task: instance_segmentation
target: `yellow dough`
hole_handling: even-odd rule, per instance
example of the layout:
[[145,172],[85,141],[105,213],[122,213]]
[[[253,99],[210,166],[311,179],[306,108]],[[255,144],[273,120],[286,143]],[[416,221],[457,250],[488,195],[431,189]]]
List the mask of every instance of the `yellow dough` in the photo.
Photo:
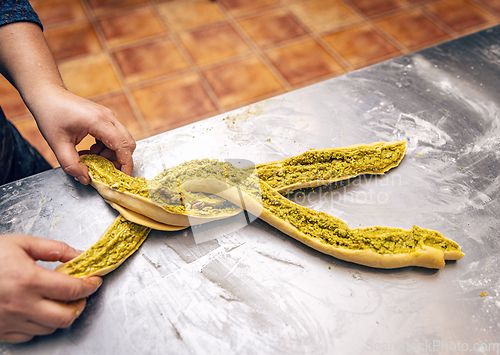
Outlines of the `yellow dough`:
[[110,201],[105,201],[113,208],[119,212],[122,217],[131,222],[157,230],[168,231],[176,231],[188,228],[183,226],[173,226],[161,223],[144,216],[136,212],[127,209],[122,206]]
[[[418,266],[430,268],[443,268],[446,260],[459,260],[463,255],[458,244],[437,232],[413,226],[413,230],[385,227],[352,228],[336,217],[298,205],[287,199],[263,181],[227,164],[213,162],[210,166],[204,167],[203,172],[192,173],[202,178],[185,177],[181,183],[181,189],[216,194],[240,206],[295,239],[317,250],[344,260],[368,266],[380,268],[395,268],[407,266]],[[226,172],[226,179],[221,179],[219,174],[211,174],[218,169]]]
[[106,159],[95,155],[85,155],[80,158],[88,167],[92,185],[106,201],[113,202],[129,210],[145,216],[151,219],[166,225],[187,227],[229,217],[239,213],[240,209],[229,202],[216,199],[217,208],[211,208],[210,203],[213,198],[205,197],[207,206],[202,209],[197,208],[199,200],[191,204],[187,199],[182,199],[176,190],[175,171],[171,174],[175,177],[169,183],[159,184],[155,181],[148,181],[143,178],[133,178],[116,169],[112,163]]
[[257,165],[259,178],[267,183],[270,187],[283,194],[298,189],[325,185],[349,179],[366,174],[380,175],[399,165],[404,156],[406,149],[406,141],[395,141],[386,143],[378,142],[367,144],[360,144],[339,148],[332,148],[309,151],[297,156],[277,161]]
[[[85,155],[80,158],[88,166],[92,184],[106,201],[111,202],[163,224],[174,226],[191,226],[229,217],[238,213],[242,210],[226,200],[210,194],[197,193],[179,190],[179,177],[184,177],[215,160],[206,159],[189,161],[174,167],[167,169],[149,181],[141,177],[133,178],[116,169],[113,164],[104,158],[94,155]],[[405,141],[383,143],[379,142],[369,144],[309,151],[298,156],[242,169],[246,171],[257,171],[259,178],[281,193],[285,193],[302,188],[320,186],[366,174],[383,174],[400,163],[405,154],[406,146]]]
[[119,266],[138,249],[151,230],[150,228],[131,222],[119,215],[115,220],[95,244],[79,256],[63,264],[56,268],[57,271],[77,277],[103,276],[114,270]]
[[408,266],[417,266],[431,268],[443,268],[446,260],[459,260],[463,254],[458,244],[435,231],[414,226],[410,229],[383,227],[352,228],[336,217],[295,204],[282,195],[293,190],[324,185],[353,178],[365,174],[382,174],[399,165],[405,154],[406,142],[377,143],[308,151],[298,156],[245,168],[238,169],[228,163],[207,159],[189,161],[164,171],[151,180],[130,177],[116,169],[112,163],[101,157],[92,155],[81,156],[82,161],[88,166],[92,184],[107,202],[121,214],[106,231],[96,244],[79,257],[60,266],[57,270],[76,276],[105,275],[117,267],[138,248],[148,234],[151,228],[168,231],[180,230],[190,226],[229,217],[246,210],[293,238],[321,252],[343,260],[378,268],[396,268]]

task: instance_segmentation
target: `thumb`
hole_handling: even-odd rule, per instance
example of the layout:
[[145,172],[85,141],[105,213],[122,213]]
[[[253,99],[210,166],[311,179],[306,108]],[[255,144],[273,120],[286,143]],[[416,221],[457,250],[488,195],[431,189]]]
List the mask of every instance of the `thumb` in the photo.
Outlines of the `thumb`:
[[62,142],[52,148],[61,166],[66,173],[76,178],[82,184],[86,185],[90,183],[90,179],[86,165],[81,162],[78,152],[77,152],[74,144],[70,142]]

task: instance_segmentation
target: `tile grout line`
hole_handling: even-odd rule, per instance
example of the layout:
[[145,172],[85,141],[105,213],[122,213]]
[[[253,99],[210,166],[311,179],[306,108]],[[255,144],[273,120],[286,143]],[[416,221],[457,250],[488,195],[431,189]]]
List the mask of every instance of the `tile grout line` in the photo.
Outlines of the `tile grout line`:
[[[408,6],[406,9],[404,7],[396,9],[383,13],[368,17],[369,21],[373,28],[377,30],[378,33],[384,36],[384,38],[389,39],[392,44],[397,44],[396,47],[404,54],[408,54],[421,49],[426,48],[430,45],[444,42],[440,39],[439,39],[424,43],[411,49],[406,46],[382,28],[377,22],[378,21],[400,14],[406,13],[410,11],[416,11],[432,23],[441,29],[453,39],[456,37],[453,30],[447,26],[434,16],[427,11],[424,6],[437,1],[431,0],[423,3],[416,3],[405,1]],[[341,0],[346,1],[350,3],[350,0]]]
[[290,15],[307,33],[311,37],[339,63],[344,69],[344,73],[336,73],[335,77],[336,76],[344,74],[353,71],[352,65],[339,53],[327,43],[322,37],[327,33],[340,31],[343,29],[348,28],[360,23],[364,23],[363,18],[360,17],[361,21],[359,22],[352,22],[327,31],[316,31],[298,17],[291,9],[293,5],[287,4],[287,10]]
[[[438,39],[434,41],[427,42],[422,45],[417,46],[417,49],[409,49],[389,34],[378,25],[376,21],[405,12],[405,8],[400,8],[372,16],[369,16],[367,22],[370,22],[373,28],[374,28],[387,39],[390,39],[392,44],[398,43],[397,48],[402,47],[406,50],[402,51],[404,55],[436,44],[442,43],[443,39]],[[463,34],[452,29],[442,21],[431,13],[427,8],[428,5],[439,2],[439,0],[432,0],[416,3],[406,0],[406,3],[409,9],[417,10],[422,15],[435,25],[441,29],[453,39],[461,37]],[[350,4],[350,0],[341,0],[343,1]],[[470,2],[472,1],[476,3],[479,0],[467,0]],[[479,25],[471,28],[478,27],[482,27]],[[465,30],[461,32],[468,32]]]
[[[406,1],[407,8],[403,7],[382,13],[372,16],[367,16],[367,23],[381,35],[397,48],[400,50],[403,55],[407,54],[414,52],[396,38],[382,28],[377,22],[377,21],[389,18],[392,16],[409,12],[408,10],[417,10],[423,6],[422,4],[413,3],[413,2]],[[347,2],[354,8],[356,7],[348,0],[341,0]]]
[[206,80],[202,72],[202,69],[198,66],[194,60],[185,48],[180,39],[177,31],[173,30],[169,24],[167,19],[161,15],[161,11],[159,11],[159,5],[153,0],[147,0],[150,5],[159,18],[162,23],[167,29],[169,32],[170,38],[176,47],[181,53],[187,61],[189,65],[192,72],[196,74],[203,88],[215,106],[219,114],[225,112],[225,110],[216,94],[210,85]]
[[236,20],[229,11],[222,6],[223,10],[228,21],[227,21],[236,32],[245,42],[251,50],[252,54],[256,55],[264,64],[278,80],[283,87],[287,91],[291,91],[292,87],[279,71],[272,63],[265,54],[260,48],[246,33],[239,25]]
[[98,24],[98,19],[96,15],[94,15],[93,11],[88,3],[88,0],[80,0],[88,18],[95,31],[98,38],[101,43],[103,50],[110,62],[114,71],[117,76],[121,86],[121,90],[125,96],[139,125],[145,134],[150,135],[150,130],[135,100],[121,71],[112,54],[112,51],[107,42],[107,41]]
[[[299,87],[310,85],[321,80],[325,80],[345,73],[354,70],[353,66],[335,50],[332,48],[323,40],[322,35],[327,33],[339,31],[365,22],[364,15],[360,16],[360,21],[353,22],[336,28],[334,30],[322,31],[315,31],[312,29],[299,18],[295,14],[290,8],[298,4],[296,3],[288,4],[281,1],[280,6],[272,6],[271,10],[270,7],[254,11],[250,14],[246,14],[238,17],[238,19],[244,19],[258,16],[277,9],[283,10],[297,22],[306,32],[306,34],[288,40],[273,44],[261,49],[258,47],[263,53],[276,49],[282,48],[299,43],[307,39],[313,39],[324,49],[343,67],[344,71],[343,73],[331,73],[316,79],[308,80],[307,82],[291,86],[293,90]],[[306,2],[311,2],[315,0],[305,1]]]
[[[321,33],[314,30],[307,24],[302,21],[302,20],[290,9],[300,3],[288,3],[281,1],[279,9],[284,10],[307,34],[274,44],[262,49],[263,53],[282,48],[299,43],[308,39],[313,39],[344,68],[342,73],[336,72],[325,75],[320,78],[330,77],[329,78],[337,76],[353,70],[352,65],[336,51],[322,40]],[[352,26],[353,22],[344,26],[340,26],[334,30],[339,30],[348,26]],[[291,85],[292,89],[304,86],[301,84],[297,84],[295,85]],[[320,79],[318,78],[307,81],[308,85]],[[302,2],[303,3],[311,2],[315,0],[310,0]],[[263,14],[267,12],[265,9],[260,12]]]
[[[135,90],[159,83],[166,80],[169,80],[180,77],[189,73],[196,74],[195,68],[189,68],[162,75],[154,78],[148,79],[135,83],[128,84],[133,89],[131,90]],[[196,69],[200,72],[214,68],[215,68],[221,65],[225,65],[230,64],[243,59],[247,58],[251,56],[251,52],[245,52],[223,60],[219,62],[210,63],[202,66],[196,66]]]
[[[359,15],[365,16],[365,23],[367,24],[378,33],[385,39],[389,41],[389,43],[395,46],[403,55],[411,52],[405,45],[400,42],[395,38],[384,30],[376,23],[377,17],[372,17],[364,15],[361,10],[360,10],[353,4],[352,4],[350,0],[342,0],[345,5],[354,12]],[[400,9],[396,9],[388,12],[391,14],[387,14],[385,11],[383,14],[379,14],[379,19],[385,18],[395,14],[401,12]]]
[[250,18],[259,16],[272,11],[283,9],[284,8],[282,7],[287,5],[282,3],[277,3],[277,4],[266,6],[252,10],[249,10],[245,12],[243,12],[239,14],[233,14],[227,9],[222,4],[221,6],[224,10],[224,12],[228,14],[227,18],[228,17],[236,21],[239,20],[244,20]]
[[457,32],[455,31],[438,18],[433,14],[423,5],[417,9],[424,15],[424,16],[441,29],[451,36],[452,39],[457,38]]
[[[130,105],[137,120],[144,132],[141,136],[145,135],[149,136],[159,130],[150,130],[132,94],[133,90],[184,75],[191,72],[197,75],[204,89],[220,113],[245,105],[256,100],[251,100],[229,106],[224,108],[212,88],[203,75],[204,70],[237,61],[256,55],[280,81],[281,74],[268,59],[265,53],[271,50],[284,47],[305,40],[306,36],[315,40],[331,55],[336,59],[335,53],[346,62],[348,62],[321,37],[327,34],[333,33],[362,24],[369,25],[404,54],[427,47],[425,43],[422,48],[410,50],[377,25],[376,21],[403,12],[403,9],[396,9],[374,16],[360,16],[361,21],[326,31],[314,31],[300,20],[291,9],[300,2],[288,3],[282,0],[275,5],[250,11],[246,13],[232,15],[222,4],[217,3],[218,8],[224,13],[225,19],[216,23],[212,23],[194,28],[176,31],[172,30],[167,19],[160,10],[162,5],[153,0],[145,2],[144,7],[134,6],[120,9],[120,13],[135,11],[135,9],[149,7],[160,20],[167,33],[137,40],[110,48],[98,22],[101,15],[103,19],[111,17],[116,13],[109,11],[98,14],[91,9],[88,0],[80,0],[90,23],[97,35],[102,47],[102,51],[110,61],[114,71],[120,82],[120,88],[111,90],[91,97],[93,98],[110,97],[122,91]],[[136,46],[140,43],[148,43],[158,41],[160,37],[169,38],[189,63],[190,68],[131,84],[128,83],[112,53],[118,50]],[[178,34],[211,27],[218,24],[228,23],[244,41],[250,47],[250,51],[213,63],[202,66],[197,65],[184,47]],[[274,10],[284,10],[306,30],[306,34],[301,36],[267,46],[260,47],[239,25],[238,20],[254,17]],[[407,7],[406,11],[416,9],[431,22],[453,38],[464,36],[469,29],[481,28],[484,24],[471,27],[461,31],[455,31],[449,27],[427,10],[426,6],[439,1],[431,0],[417,3],[406,0]],[[46,30],[57,30],[66,27],[86,23],[88,19],[75,19],[49,25]],[[297,85],[290,85],[286,79],[282,78],[288,87],[284,86],[287,91],[315,83],[333,76],[329,74]],[[494,18],[486,23],[500,22],[500,16],[476,0],[468,0],[473,4],[493,15]],[[355,7],[349,0],[339,0],[352,11]],[[348,72],[357,68],[349,64],[346,66],[342,61],[337,60]],[[67,58],[67,60],[82,56],[95,54],[95,51]],[[277,92],[257,98],[272,97]],[[26,120],[29,115],[19,116]],[[300,3],[307,3],[315,0],[307,0]],[[205,114],[197,117],[210,117]],[[439,40],[431,42],[436,43],[443,42]],[[197,122],[194,117],[190,122]],[[371,64],[366,63],[361,68]],[[358,14],[360,10],[353,11]],[[389,59],[393,56],[388,55]]]
[[469,2],[473,4],[492,15],[496,18],[497,22],[500,20],[500,14],[498,13],[494,10],[490,8],[480,0],[468,0]]
[[379,34],[391,44],[395,46],[401,53],[401,55],[407,54],[411,53],[411,50],[410,50],[403,44],[391,35],[388,33],[375,22],[373,21],[369,21],[368,24]]
[[43,25],[44,29],[44,33],[47,31],[55,31],[67,28],[68,27],[80,25],[85,24],[90,22],[88,18],[88,17],[84,18],[80,18],[68,20],[47,25]]
[[[463,30],[457,31],[454,30],[428,10],[425,6],[422,6],[423,10],[427,16],[429,18],[444,30],[449,29],[451,35],[453,39],[459,38],[463,36],[464,32],[469,33],[468,30],[476,28],[481,28],[484,23],[479,25],[473,26]],[[484,5],[479,2],[475,0],[467,0],[468,3],[474,5],[483,10],[490,15],[492,15]],[[498,15],[495,16],[498,22]],[[485,23],[491,22],[494,20],[490,20]]]
[[[314,31],[311,35],[312,38],[324,49],[344,68],[345,72],[350,72],[354,70],[353,66],[333,48],[325,41],[319,33],[314,33]],[[345,74],[343,73],[338,73],[341,74]]]
[[[365,24],[369,25],[372,28],[397,49],[400,55],[406,54],[411,52],[401,43],[376,25],[375,20],[371,17],[366,15],[348,0],[340,0],[346,7],[358,16],[360,20],[339,26],[335,28],[321,31],[315,31],[306,24],[301,21],[301,19],[296,17],[294,13],[290,9],[290,14],[307,30],[309,34],[316,37],[322,46],[332,55],[333,55],[348,72],[365,67],[368,64],[364,64],[359,68],[357,68],[349,63],[344,57],[327,43],[323,40],[323,36],[349,29],[358,26]],[[387,17],[403,11],[400,9],[396,9],[391,11],[385,12],[378,17],[382,18]],[[386,58],[394,58],[394,55],[387,55]],[[376,63],[380,61],[375,60],[371,63]],[[314,0],[310,0],[309,2],[315,1]]]

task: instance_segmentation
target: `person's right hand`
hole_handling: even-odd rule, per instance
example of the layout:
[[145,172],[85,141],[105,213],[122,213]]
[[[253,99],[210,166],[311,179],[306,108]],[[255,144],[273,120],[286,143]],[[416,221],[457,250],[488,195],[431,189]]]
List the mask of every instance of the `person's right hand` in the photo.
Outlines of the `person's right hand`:
[[47,269],[35,263],[35,260],[66,262],[81,254],[63,242],[48,240],[25,235],[11,234],[13,235],[0,235],[0,341],[16,343],[29,341],[36,335],[44,335],[52,333],[58,328],[64,328],[69,327],[85,308],[87,297],[95,292],[102,283],[102,279],[96,276],[82,279]]

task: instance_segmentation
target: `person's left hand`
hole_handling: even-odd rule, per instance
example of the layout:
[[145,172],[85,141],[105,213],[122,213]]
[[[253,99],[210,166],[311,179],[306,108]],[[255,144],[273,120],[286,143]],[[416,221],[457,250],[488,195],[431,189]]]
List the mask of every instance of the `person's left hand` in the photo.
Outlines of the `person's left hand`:
[[136,146],[134,139],[125,127],[117,120],[112,111],[100,105],[71,93],[64,88],[56,85],[47,85],[30,97],[29,107],[37,122],[39,129],[55,154],[64,171],[86,185],[90,183],[87,167],[81,162],[76,147],[88,133],[95,138],[97,143],[91,148],[90,153],[99,154],[113,161],[116,167],[125,173],[131,175],[133,168],[132,154]]

